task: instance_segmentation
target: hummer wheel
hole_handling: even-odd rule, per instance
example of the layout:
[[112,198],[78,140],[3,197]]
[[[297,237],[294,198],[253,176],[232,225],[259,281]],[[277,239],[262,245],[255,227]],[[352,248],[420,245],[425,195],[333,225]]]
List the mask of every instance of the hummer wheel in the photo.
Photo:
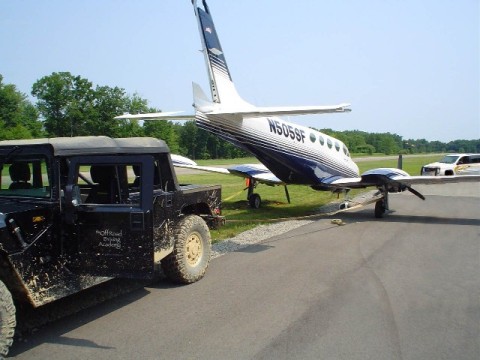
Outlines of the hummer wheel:
[[8,289],[2,281],[0,281],[0,358],[5,357],[8,353],[9,349],[12,344],[16,325],[15,308],[10,291]]
[[180,220],[175,228],[175,242],[173,252],[161,261],[162,269],[170,280],[179,283],[189,284],[198,281],[204,276],[210,260],[211,252],[211,237],[208,227],[203,219],[196,215],[188,215]]

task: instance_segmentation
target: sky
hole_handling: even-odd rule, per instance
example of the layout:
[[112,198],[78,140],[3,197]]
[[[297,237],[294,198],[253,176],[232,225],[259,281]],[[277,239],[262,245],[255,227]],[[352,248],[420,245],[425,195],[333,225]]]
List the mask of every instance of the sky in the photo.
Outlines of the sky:
[[[290,121],[317,128],[395,133],[406,139],[448,140],[480,139],[480,0],[474,0],[275,0],[249,0],[235,1],[209,0],[208,2],[232,77],[241,96],[257,106],[291,106],[351,103],[352,113],[291,117]],[[182,110],[192,114],[192,81],[197,82],[208,92],[207,74],[191,0],[47,0],[0,0],[0,74],[4,77],[3,82],[16,85],[18,90],[29,95],[34,82],[54,72],[66,71],[87,79],[96,85],[124,88],[128,94],[137,93],[153,107],[168,111]]]

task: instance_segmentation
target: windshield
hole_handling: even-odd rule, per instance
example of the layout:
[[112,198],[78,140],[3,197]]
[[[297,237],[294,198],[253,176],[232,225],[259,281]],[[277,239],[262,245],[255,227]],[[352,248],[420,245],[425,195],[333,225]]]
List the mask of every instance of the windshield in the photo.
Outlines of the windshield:
[[49,198],[51,190],[48,172],[47,163],[45,157],[38,155],[20,156],[14,155],[6,157],[0,164],[0,196],[17,197],[36,197]]
[[454,164],[459,157],[460,156],[457,156],[447,155],[438,162],[448,164]]

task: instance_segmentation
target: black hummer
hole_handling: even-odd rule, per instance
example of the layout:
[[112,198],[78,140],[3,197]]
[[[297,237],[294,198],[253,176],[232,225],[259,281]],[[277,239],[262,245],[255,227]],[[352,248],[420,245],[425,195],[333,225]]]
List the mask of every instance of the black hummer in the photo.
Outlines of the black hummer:
[[169,150],[163,141],[151,138],[76,137],[10,141],[0,141],[0,354],[6,354],[12,342],[15,326],[15,303],[28,302],[37,307],[82,290],[114,277],[153,278],[161,266],[168,278],[181,283],[192,283],[203,277],[210,259],[210,228],[218,226],[222,221],[220,214],[221,186],[178,185]]

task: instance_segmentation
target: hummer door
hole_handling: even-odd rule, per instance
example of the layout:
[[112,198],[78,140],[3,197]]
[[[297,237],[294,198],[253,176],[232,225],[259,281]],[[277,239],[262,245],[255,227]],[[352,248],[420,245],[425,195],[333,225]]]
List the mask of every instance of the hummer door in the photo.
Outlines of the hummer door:
[[154,275],[154,257],[152,222],[153,162],[152,156],[143,155],[139,156],[108,156],[71,159],[69,181],[71,182],[72,196],[74,207],[72,219],[74,246],[71,252],[72,266],[80,273],[101,276],[137,278],[148,278]]

